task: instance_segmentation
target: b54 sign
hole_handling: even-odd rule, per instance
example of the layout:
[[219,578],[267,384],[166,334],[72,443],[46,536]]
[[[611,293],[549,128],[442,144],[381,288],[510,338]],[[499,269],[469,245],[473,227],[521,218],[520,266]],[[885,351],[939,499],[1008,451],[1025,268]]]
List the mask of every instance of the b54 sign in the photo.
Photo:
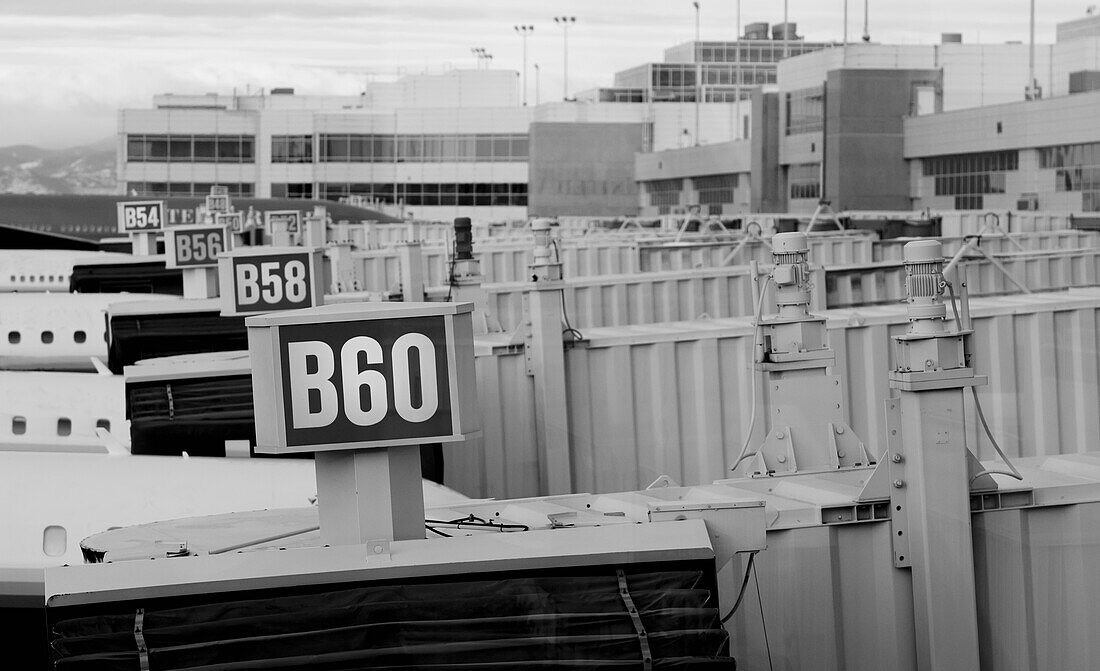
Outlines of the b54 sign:
[[457,441],[471,431],[476,411],[470,304],[358,303],[248,318],[249,346],[252,360],[258,451],[284,453]]
[[188,227],[173,227],[165,230],[166,266],[170,268],[213,267],[218,265],[218,256],[228,250],[227,245],[229,238],[225,227],[205,226],[190,226]]
[[300,248],[257,247],[240,249],[219,259],[219,279],[222,290],[222,315],[231,315],[307,308],[322,304],[322,260],[320,251]]
[[163,201],[131,201],[117,203],[118,229],[120,233],[145,232],[158,232],[164,227],[165,217],[165,205]]

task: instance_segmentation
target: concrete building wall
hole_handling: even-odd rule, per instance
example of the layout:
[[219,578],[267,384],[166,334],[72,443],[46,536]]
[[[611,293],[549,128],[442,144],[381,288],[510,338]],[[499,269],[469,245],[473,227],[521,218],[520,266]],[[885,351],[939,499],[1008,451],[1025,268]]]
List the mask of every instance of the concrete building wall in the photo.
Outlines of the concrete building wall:
[[643,151],[647,133],[644,123],[559,123],[533,122],[530,127],[530,150],[528,192],[528,215],[534,216],[632,216],[638,213],[638,187],[634,177],[635,153]]
[[751,186],[750,209],[754,212],[780,212],[783,202],[779,179],[779,156],[780,134],[779,93],[757,90],[752,97],[752,132],[750,137],[751,171]]
[[903,118],[911,113],[916,102],[918,88],[938,88],[941,84],[939,70],[866,70],[844,69],[830,72],[827,78],[823,199],[830,201],[835,210],[902,210],[910,208],[908,167],[903,156],[904,138]]

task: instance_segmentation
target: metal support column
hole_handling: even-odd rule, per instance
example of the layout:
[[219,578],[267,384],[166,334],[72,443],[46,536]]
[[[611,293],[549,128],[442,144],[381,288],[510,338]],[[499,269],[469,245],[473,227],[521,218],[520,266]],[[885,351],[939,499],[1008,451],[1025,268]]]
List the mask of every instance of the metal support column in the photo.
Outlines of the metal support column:
[[402,295],[405,302],[419,302],[424,301],[424,293],[425,289],[423,257],[421,243],[417,241],[406,241],[398,244]]
[[321,536],[324,543],[330,545],[355,545],[377,540],[408,540],[425,538],[424,505],[421,473],[420,450],[418,444],[369,449],[322,451],[315,454]]
[[535,279],[535,287],[527,293],[530,322],[530,338],[526,348],[529,373],[534,376],[536,437],[539,451],[540,477],[540,490],[543,495],[572,493],[572,476],[563,342],[562,283],[561,265],[557,258],[551,258],[550,222],[546,219],[533,221],[536,243],[531,271]]
[[[918,669],[932,671],[980,669],[980,661],[970,505],[970,476],[963,397],[965,388],[985,383],[985,378],[973,375],[965,343],[969,330],[946,331],[942,247],[936,240],[909,242],[904,249],[909,323],[908,333],[895,337],[896,367],[890,376],[891,387],[898,392],[898,398],[887,401],[887,424],[899,434],[890,440],[892,475],[899,474],[891,483],[897,495],[891,497],[895,520],[895,567],[911,566]],[[905,555],[897,548],[905,546],[903,535],[909,536]]]

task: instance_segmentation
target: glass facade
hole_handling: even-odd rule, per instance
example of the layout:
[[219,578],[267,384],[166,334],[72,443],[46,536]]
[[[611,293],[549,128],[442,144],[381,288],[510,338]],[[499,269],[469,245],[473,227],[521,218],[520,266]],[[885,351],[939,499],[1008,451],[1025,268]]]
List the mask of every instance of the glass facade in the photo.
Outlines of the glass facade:
[[385,183],[323,183],[319,185],[320,199],[335,200],[352,195],[392,204],[401,202],[409,206],[527,206],[527,183]]
[[786,122],[785,135],[792,135],[822,131],[824,127],[824,86],[818,86],[809,88],[792,91],[786,94],[785,100],[786,112]]
[[313,163],[313,139],[311,135],[281,135],[272,137],[271,163]]
[[271,188],[271,198],[314,199],[314,191],[312,183],[272,183]]
[[127,139],[127,162],[232,163],[255,163],[254,149],[255,137],[250,135],[154,135],[128,134]]
[[[174,182],[140,182],[126,182],[126,194],[133,196],[163,196],[200,197],[208,195],[215,184],[209,183]],[[216,185],[227,187],[230,197],[254,197],[254,183],[230,183],[220,182]]]
[[528,158],[528,136],[524,134],[478,134],[448,135],[440,134],[418,135],[320,134],[318,144],[320,162],[361,162],[372,163],[415,162],[419,163],[448,162],[525,162]]
[[1082,192],[1082,210],[1087,211],[1100,211],[1100,143],[1085,143],[1079,144],[1044,147],[1039,150],[1040,169],[1054,169],[1055,191],[1062,192]]
[[922,160],[922,172],[925,177],[934,177],[934,192],[936,196],[955,196],[955,209],[965,210],[972,209],[982,209],[984,205],[984,194],[1003,194],[1006,190],[1006,173],[1016,171],[1018,167],[1018,151],[996,151],[967,154],[941,156]]
[[810,163],[808,164],[794,164],[789,167],[788,172],[789,195],[791,199],[821,199],[820,163]]

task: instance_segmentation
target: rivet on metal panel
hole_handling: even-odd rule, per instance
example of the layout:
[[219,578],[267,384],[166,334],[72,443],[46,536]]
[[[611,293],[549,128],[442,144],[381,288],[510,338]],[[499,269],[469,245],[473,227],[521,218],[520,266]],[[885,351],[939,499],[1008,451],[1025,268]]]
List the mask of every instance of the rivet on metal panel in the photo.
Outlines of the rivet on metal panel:
[[835,427],[835,432],[839,435],[844,433],[844,427],[839,425]]
[[[901,462],[903,458],[900,454],[893,454],[891,458],[894,463],[901,463]],[[896,433],[896,430],[895,432],[892,433]]]
[[781,440],[785,438],[785,434],[781,431],[777,431],[776,436],[777,439]]
[[893,486],[896,488],[903,488],[905,485],[904,481],[898,479],[893,482]]
[[838,451],[837,456],[842,459],[845,458],[846,454],[844,451]]
[[776,460],[780,463],[785,463],[786,461],[786,456],[784,455],[779,455]]

